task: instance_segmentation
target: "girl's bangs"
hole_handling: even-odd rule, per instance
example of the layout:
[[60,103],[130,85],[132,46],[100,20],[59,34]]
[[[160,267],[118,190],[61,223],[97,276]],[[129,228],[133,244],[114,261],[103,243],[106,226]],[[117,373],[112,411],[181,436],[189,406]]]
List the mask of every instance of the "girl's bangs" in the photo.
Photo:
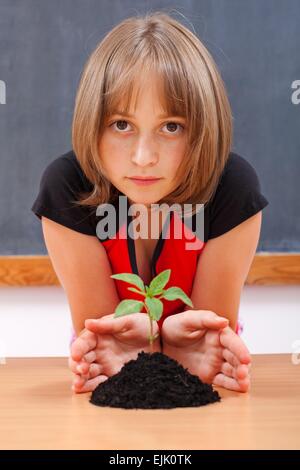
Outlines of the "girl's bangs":
[[[103,110],[105,118],[119,111],[128,114],[135,111],[139,95],[140,90],[145,79],[150,76],[157,77],[157,82],[158,86],[157,91],[159,94],[161,106],[166,115],[179,116],[187,118],[188,114],[188,103],[186,102],[187,92],[182,86],[183,80],[179,70],[175,67],[162,67],[162,63],[158,66],[157,61],[148,61],[145,63],[137,62],[131,66],[125,71],[117,76],[108,70],[105,82],[106,86],[103,95]],[[125,61],[123,70],[125,70]]]

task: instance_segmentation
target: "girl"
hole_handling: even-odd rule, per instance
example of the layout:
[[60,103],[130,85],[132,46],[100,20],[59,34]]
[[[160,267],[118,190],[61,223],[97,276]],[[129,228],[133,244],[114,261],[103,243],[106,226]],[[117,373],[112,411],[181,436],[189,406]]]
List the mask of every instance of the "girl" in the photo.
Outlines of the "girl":
[[[124,298],[141,299],[122,282],[113,280],[109,275],[127,271],[140,275],[147,286],[154,276],[165,269],[172,269],[168,287],[174,285],[181,287],[193,301],[194,309],[187,308],[181,301],[164,301],[164,315],[156,325],[153,333],[161,332],[155,343],[155,351],[160,351],[177,360],[204,381],[243,393],[249,389],[250,354],[239,335],[238,314],[240,295],[258,244],[262,217],[261,211],[269,203],[261,193],[256,171],[243,157],[231,152],[232,136],[232,116],[224,85],[213,59],[199,39],[185,27],[165,13],[157,12],[126,19],[112,29],[97,46],[84,67],[77,93],[72,128],[73,150],[57,158],[48,165],[42,176],[39,194],[31,209],[41,220],[46,246],[55,270],[68,298],[76,335],[71,347],[69,365],[74,375],[73,390],[80,392],[92,391],[97,385],[119,371],[126,362],[137,357],[140,350],[148,351],[148,319],[144,312],[114,319],[113,315],[117,305]],[[196,234],[196,243],[193,249],[187,248],[187,235],[177,239],[173,233],[176,225],[185,225],[192,233],[197,215],[193,208],[190,227],[175,213],[164,212],[158,222],[153,221],[152,203],[169,205],[204,204],[204,232]],[[137,203],[146,208],[139,224],[148,228],[147,238],[137,238],[137,226],[132,237],[128,229],[135,220],[127,210],[125,219],[119,205],[122,196],[130,208]],[[105,235],[98,229],[104,214],[96,209],[109,203],[116,209],[115,229]]]

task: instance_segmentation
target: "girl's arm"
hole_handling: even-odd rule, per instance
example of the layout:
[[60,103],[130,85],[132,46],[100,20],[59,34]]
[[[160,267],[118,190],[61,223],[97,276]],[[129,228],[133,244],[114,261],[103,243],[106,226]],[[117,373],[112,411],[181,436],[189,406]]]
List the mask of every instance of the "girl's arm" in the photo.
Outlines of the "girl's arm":
[[96,236],[86,235],[75,231],[42,216],[42,227],[46,246],[54,269],[61,284],[66,292],[71,312],[74,329],[77,335],[84,329],[84,323],[87,318],[99,318],[114,312],[120,300],[115,285],[114,280],[109,277],[112,273],[110,265],[105,249]]
[[[254,256],[259,238],[261,223],[261,211],[234,228],[222,235],[209,240],[205,246],[199,258],[191,296],[190,296],[195,309],[185,306],[184,310],[191,310],[185,314],[182,312],[166,318],[162,326],[163,353],[178,361],[193,374],[197,375],[204,381],[232,390],[243,392],[248,392],[250,384],[250,371],[251,356],[241,338],[235,333],[241,292]],[[224,325],[222,316],[229,320],[229,326]]]
[[[229,320],[229,325],[235,332],[237,323],[241,292],[251,266],[258,244],[260,233],[262,217],[262,210],[245,221],[221,236],[208,240],[199,258],[191,296],[192,301],[195,309],[200,310],[210,310]],[[191,307],[185,306],[184,310],[190,310]]]

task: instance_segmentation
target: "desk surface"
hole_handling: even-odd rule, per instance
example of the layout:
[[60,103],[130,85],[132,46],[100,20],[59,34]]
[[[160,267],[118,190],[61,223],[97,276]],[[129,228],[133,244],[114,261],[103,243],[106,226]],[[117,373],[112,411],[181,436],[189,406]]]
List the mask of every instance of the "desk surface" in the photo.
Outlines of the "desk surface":
[[290,354],[252,355],[252,385],[249,393],[243,394],[229,391],[216,387],[222,397],[222,401],[202,407],[179,408],[167,410],[128,410],[105,407],[97,407],[89,403],[90,393],[74,394],[71,390],[71,374],[67,365],[67,358],[8,358],[5,364],[0,364],[1,385],[0,390],[0,449],[114,449],[118,450],[133,449],[166,449],[170,450],[201,449],[300,449],[300,365],[293,365]]

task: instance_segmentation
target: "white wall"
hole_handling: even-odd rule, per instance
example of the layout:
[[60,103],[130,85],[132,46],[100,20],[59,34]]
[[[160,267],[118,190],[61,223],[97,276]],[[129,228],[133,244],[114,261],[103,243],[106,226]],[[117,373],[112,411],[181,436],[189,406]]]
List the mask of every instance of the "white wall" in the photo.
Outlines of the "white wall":
[[[0,357],[31,356],[68,356],[72,327],[70,313],[66,297],[62,287],[16,287],[0,288]],[[293,345],[296,341],[300,342],[300,286],[245,286],[243,290],[240,307],[240,317],[245,326],[242,336],[251,353],[283,353],[294,352]]]

